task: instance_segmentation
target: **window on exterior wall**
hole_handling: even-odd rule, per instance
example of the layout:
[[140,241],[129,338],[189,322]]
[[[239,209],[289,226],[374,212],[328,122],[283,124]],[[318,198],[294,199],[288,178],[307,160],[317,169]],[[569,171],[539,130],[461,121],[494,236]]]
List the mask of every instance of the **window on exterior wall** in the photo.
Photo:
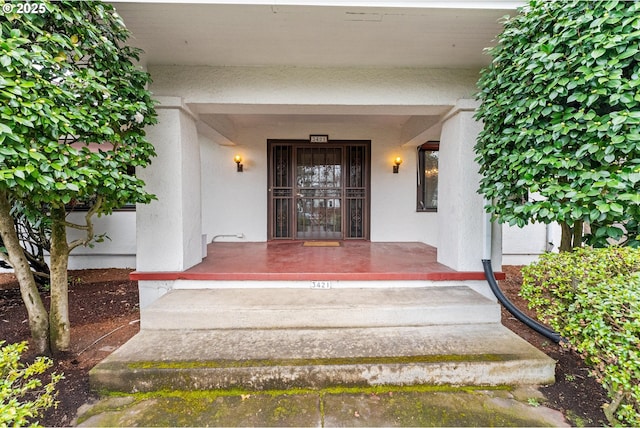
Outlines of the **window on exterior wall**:
[[[66,206],[67,212],[77,211],[81,212],[89,210],[91,206],[89,205],[76,202],[72,202]],[[122,207],[117,209],[113,211],[136,211],[136,204],[127,204]],[[127,166],[127,175],[135,175],[135,166]]]
[[438,194],[438,168],[439,142],[428,142],[418,147],[418,162],[417,211],[428,212],[432,212],[437,210]]

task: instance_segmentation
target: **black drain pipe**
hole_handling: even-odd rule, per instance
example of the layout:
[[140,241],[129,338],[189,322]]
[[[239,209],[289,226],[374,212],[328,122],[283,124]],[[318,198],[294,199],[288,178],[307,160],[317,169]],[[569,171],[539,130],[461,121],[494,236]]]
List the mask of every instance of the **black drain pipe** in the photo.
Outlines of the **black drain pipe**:
[[484,270],[485,276],[489,284],[492,291],[500,303],[517,319],[535,331],[551,340],[555,343],[564,342],[565,340],[560,334],[537,322],[525,314],[509,301],[507,297],[503,294],[498,285],[493,272],[491,264],[491,260],[483,259],[482,262]]
[[[517,308],[504,294],[500,289],[497,282],[491,265],[492,227],[490,214],[485,212],[485,217],[483,223],[483,236],[484,244],[482,261],[485,277],[493,293],[500,303],[517,319],[535,331],[556,343],[564,342],[567,340],[562,338],[560,334],[539,323],[535,320],[531,318]],[[488,206],[488,201],[484,200],[484,206]]]

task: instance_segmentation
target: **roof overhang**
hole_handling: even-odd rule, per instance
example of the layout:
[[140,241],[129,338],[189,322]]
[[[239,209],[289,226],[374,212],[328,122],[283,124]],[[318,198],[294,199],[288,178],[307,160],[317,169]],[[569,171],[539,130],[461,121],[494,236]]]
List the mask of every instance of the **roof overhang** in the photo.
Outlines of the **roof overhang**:
[[252,2],[230,1],[171,2],[167,1],[114,1],[114,5],[133,35],[131,42],[144,50],[143,64],[237,66],[365,67],[481,68],[489,63],[489,58],[483,52],[501,31],[501,17],[513,13],[522,2],[508,1],[344,1]]
[[[451,68],[480,69],[489,64],[490,58],[483,51],[493,45],[495,37],[502,31],[501,17],[514,14],[523,1],[482,1],[478,0],[422,1],[415,0],[395,1],[209,1],[205,0],[184,2],[156,0],[152,1],[111,1],[133,34],[130,43],[143,49],[142,65],[247,66],[339,67],[344,68]],[[226,117],[239,125],[269,120],[262,114]],[[384,117],[378,115],[379,119],[394,123],[409,122],[413,115]],[[312,122],[325,113],[314,113],[305,119]],[[285,120],[291,115],[281,114],[277,120]],[[375,120],[376,116],[369,116],[364,120]],[[302,117],[290,118],[299,121]],[[339,120],[334,117],[324,119]]]

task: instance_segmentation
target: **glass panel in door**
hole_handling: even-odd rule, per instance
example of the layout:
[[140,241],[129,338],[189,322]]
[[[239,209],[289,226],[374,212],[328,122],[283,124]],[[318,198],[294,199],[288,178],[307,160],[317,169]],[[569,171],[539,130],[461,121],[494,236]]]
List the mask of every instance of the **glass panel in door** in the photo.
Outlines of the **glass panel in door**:
[[297,147],[296,152],[296,191],[295,195],[296,217],[296,239],[342,239],[342,200],[343,194],[342,147]]

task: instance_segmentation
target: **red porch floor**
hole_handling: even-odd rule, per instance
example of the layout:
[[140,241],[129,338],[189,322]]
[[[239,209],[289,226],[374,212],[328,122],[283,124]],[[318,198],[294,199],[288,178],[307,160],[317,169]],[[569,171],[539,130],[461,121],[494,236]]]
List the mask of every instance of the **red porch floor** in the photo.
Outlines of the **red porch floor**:
[[[175,280],[179,279],[202,280],[353,280],[425,280],[440,281],[463,280],[485,280],[484,272],[459,272],[437,262],[436,248],[420,243],[375,243],[364,241],[342,241],[337,247],[321,247],[303,246],[303,241],[277,241],[257,243],[213,243],[208,245],[207,257],[199,264],[183,272],[131,272],[131,280]],[[504,274],[496,273],[497,279],[504,279]]]

